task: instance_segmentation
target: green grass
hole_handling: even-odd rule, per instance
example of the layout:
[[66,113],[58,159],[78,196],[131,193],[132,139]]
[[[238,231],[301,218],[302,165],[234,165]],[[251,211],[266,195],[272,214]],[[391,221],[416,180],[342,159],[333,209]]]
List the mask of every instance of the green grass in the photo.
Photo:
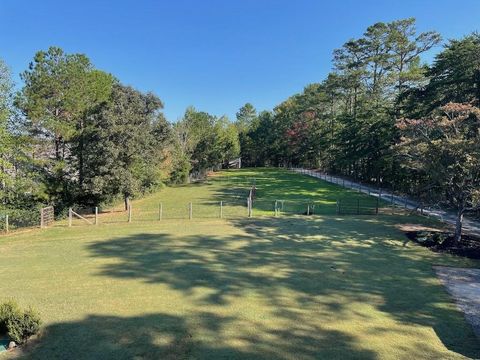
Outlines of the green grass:
[[[426,220],[405,216],[284,216],[277,218],[263,216],[258,218],[146,221],[96,226],[58,227],[0,238],[0,279],[3,297],[15,297],[22,306],[35,305],[46,321],[39,342],[28,348],[24,355],[29,358],[129,359],[134,358],[172,359],[400,359],[455,359],[480,357],[480,343],[432,271],[432,264],[478,266],[477,262],[434,253],[408,242],[397,226],[403,223],[416,223]],[[313,196],[322,201],[348,194],[342,189],[298,175],[270,170],[258,171],[227,172],[228,176],[257,177],[259,199],[280,196],[294,198]],[[198,202],[216,200],[233,189],[224,180],[211,183],[166,189],[133,203],[138,207],[156,204],[159,199],[172,205],[195,196]]]
[[[254,183],[257,189],[253,209],[254,216],[270,216],[274,215],[275,201],[283,214],[302,214],[307,212],[307,206],[316,215],[334,215],[337,211],[337,199],[339,202],[341,211],[345,213],[361,213],[374,214],[377,203],[376,198],[331,184],[322,180],[284,170],[263,168],[254,170],[248,169],[229,171],[224,171],[211,177],[205,182],[173,187],[167,187],[158,192],[132,202],[133,218],[137,221],[153,221],[159,218],[160,204],[162,204],[162,219],[189,219],[189,203],[193,205],[193,218],[220,218],[220,201],[223,208],[222,212],[224,218],[243,218],[247,216],[246,200],[251,187]],[[115,207],[104,211],[100,220],[104,222],[127,222],[127,215],[123,208],[123,203]],[[385,206],[386,202],[380,201],[380,206]],[[76,224],[82,224],[81,220],[77,220]]]

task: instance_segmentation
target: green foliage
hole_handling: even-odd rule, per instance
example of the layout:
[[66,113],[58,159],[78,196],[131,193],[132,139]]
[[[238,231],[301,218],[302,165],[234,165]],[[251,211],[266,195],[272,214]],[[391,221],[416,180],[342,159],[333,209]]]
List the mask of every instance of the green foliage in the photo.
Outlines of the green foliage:
[[0,303],[0,335],[5,335],[8,331],[7,323],[8,323],[10,319],[16,318],[20,317],[22,313],[20,308],[17,303],[17,302],[12,299]]
[[207,113],[198,111],[190,106],[181,120],[174,125],[176,155],[176,160],[177,164],[174,165],[173,182],[177,182],[184,178],[183,174],[187,167],[184,160],[189,158],[191,170],[195,172],[201,172],[210,168],[219,168],[229,160],[236,157],[240,154],[240,146],[237,126],[233,124],[225,117],[218,118]]
[[149,188],[159,185],[161,181],[160,164],[163,160],[163,150],[169,140],[169,126],[159,111],[163,106],[161,100],[153,94],[144,94],[130,87],[117,84],[113,88],[111,100],[103,105],[98,112],[87,119],[84,137],[85,146],[83,150],[84,155],[83,174],[81,181],[81,203],[97,204],[108,200],[119,194],[127,198],[142,192]]
[[402,119],[396,124],[402,134],[401,140],[397,146],[398,155],[403,159],[402,165],[410,171],[414,171],[423,175],[423,180],[420,184],[424,193],[428,194],[428,201],[445,204],[457,211],[458,216],[457,223],[456,240],[460,240],[463,214],[466,211],[473,211],[480,208],[480,198],[479,194],[480,182],[480,109],[468,104],[448,103],[429,117],[418,119]]
[[[474,33],[460,40],[450,40],[431,66],[421,63],[420,56],[440,42],[440,35],[433,31],[417,32],[414,18],[379,23],[369,26],[359,38],[351,39],[333,52],[333,70],[323,82],[307,85],[300,94],[295,94],[279,104],[270,112],[258,112],[251,103],[247,103],[238,110],[235,122],[189,107],[178,122],[169,124],[161,112],[163,104],[155,94],[141,92],[119,83],[112,75],[96,69],[84,54],[68,54],[56,46],[38,52],[27,70],[21,74],[24,85],[12,104],[12,86],[8,69],[0,62],[0,145],[4,151],[0,155],[0,193],[4,208],[31,208],[26,203],[50,203],[60,209],[75,204],[94,206],[121,197],[126,199],[149,191],[165,182],[179,183],[186,182],[190,173],[200,173],[227,165],[229,160],[241,156],[245,166],[275,166],[302,165],[315,167],[380,185],[387,185],[425,199],[427,195],[420,189],[430,180],[425,171],[409,166],[396,150],[403,134],[394,124],[400,117],[426,118],[450,101],[478,106],[480,99],[480,36]],[[459,159],[466,159],[469,152],[459,146],[455,155]],[[15,106],[24,115],[18,117]],[[453,168],[447,166],[447,172],[455,172]]]
[[120,194],[126,198],[144,192],[161,184],[164,177],[162,163],[167,155],[166,149],[170,136],[170,126],[160,112],[163,105],[159,98],[150,93],[144,94],[130,87],[121,85],[112,75],[96,70],[84,54],[65,54],[61,48],[52,47],[45,51],[38,52],[28,70],[21,75],[25,85],[17,97],[16,104],[28,120],[26,128],[31,139],[35,141],[35,157],[42,160],[33,168],[42,184],[47,201],[62,209],[74,203],[86,205],[97,205],[102,202],[107,202]]
[[29,308],[23,312],[19,312],[11,313],[9,317],[6,322],[9,337],[18,344],[22,344],[26,342],[30,337],[38,333],[42,322],[40,316],[38,312],[32,308]]
[[22,311],[16,301],[11,299],[0,304],[0,335],[8,335],[10,339],[14,341],[18,344],[22,344],[27,341],[29,337],[38,333],[42,322],[39,313],[32,308]]
[[426,68],[420,63],[420,55],[440,42],[440,36],[434,31],[417,33],[414,19],[410,18],[384,23],[380,22],[368,27],[362,37],[348,41],[333,53],[334,70],[323,82],[306,86],[302,93],[294,95],[275,107],[271,118],[265,115],[257,121],[243,121],[252,116],[251,108],[246,106],[238,110],[239,124],[251,123],[244,135],[240,135],[242,146],[242,156],[247,159],[243,162],[253,165],[302,165],[318,167],[362,180],[393,184],[402,182],[404,178],[398,170],[399,166],[391,147],[398,141],[398,131],[395,127],[395,119],[407,108],[406,93],[426,83]]
[[170,182],[174,184],[183,184],[187,182],[188,180],[191,168],[190,162],[188,158],[184,157],[176,159],[175,164],[170,175]]

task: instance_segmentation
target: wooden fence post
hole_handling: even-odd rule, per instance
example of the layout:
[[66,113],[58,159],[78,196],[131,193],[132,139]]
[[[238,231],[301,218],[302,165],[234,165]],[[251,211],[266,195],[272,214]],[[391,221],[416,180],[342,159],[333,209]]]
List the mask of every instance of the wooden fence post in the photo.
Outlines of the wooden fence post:
[[128,206],[128,223],[131,223],[132,217],[132,206],[130,203]]
[[274,211],[274,216],[278,216],[278,202],[279,201],[275,200]]
[[69,225],[67,226],[71,227],[72,225],[72,219],[73,215],[72,212],[72,208],[69,208],[69,216],[68,214],[69,218],[69,223],[68,223]]
[[95,207],[95,220],[94,224],[97,225],[98,225],[98,207]]
[[307,204],[307,215],[310,215],[310,206],[311,205]]

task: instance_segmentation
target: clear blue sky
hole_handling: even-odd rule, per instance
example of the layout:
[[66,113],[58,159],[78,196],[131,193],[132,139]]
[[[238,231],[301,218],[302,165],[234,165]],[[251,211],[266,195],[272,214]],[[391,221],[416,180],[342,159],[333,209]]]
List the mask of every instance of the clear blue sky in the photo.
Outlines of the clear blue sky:
[[385,22],[406,17],[416,17],[419,31],[435,29],[445,38],[459,37],[476,30],[480,30],[480,0],[412,0],[385,1],[246,0],[176,0],[164,1],[142,0],[81,0],[77,1],[57,0],[0,0],[0,55],[12,69],[18,86],[22,86],[17,74],[26,69],[36,51],[54,45],[62,47],[68,52],[79,52],[88,55],[96,67],[112,73],[123,82],[141,90],[154,92],[164,101],[167,118],[173,122],[181,116],[188,104],[216,115],[226,114],[232,119],[239,106],[250,101],[259,110],[271,108],[289,96],[302,90],[306,84],[321,81],[331,69],[332,51],[350,38],[360,36],[367,26],[379,21]]

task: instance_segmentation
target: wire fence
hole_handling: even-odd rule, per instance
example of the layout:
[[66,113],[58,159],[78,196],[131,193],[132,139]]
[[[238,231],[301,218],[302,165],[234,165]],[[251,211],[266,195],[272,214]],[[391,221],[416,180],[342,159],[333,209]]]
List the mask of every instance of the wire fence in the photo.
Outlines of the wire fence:
[[[199,201],[194,199],[190,202],[181,203],[173,202],[160,202],[148,205],[131,203],[127,209],[122,205],[107,208],[95,207],[83,208],[75,207],[70,209],[66,219],[64,214],[53,217],[54,211],[52,207],[25,211],[24,213],[14,212],[8,213],[0,211],[0,232],[4,233],[27,227],[46,227],[54,225],[53,220],[57,220],[56,224],[73,226],[107,224],[135,223],[146,222],[158,222],[171,220],[214,219],[232,219],[265,217],[335,215],[340,216],[363,215],[402,214],[407,213],[407,207],[399,206],[397,202],[390,203],[379,196],[365,196],[365,189],[359,190],[359,194],[349,193],[340,198],[328,198],[320,200],[303,198],[295,199],[268,199],[255,196],[258,189],[262,190],[262,184],[257,184],[256,178],[246,178],[242,176],[224,176],[218,177],[214,175],[207,178],[206,183],[220,185],[224,192],[225,200],[215,201]],[[345,184],[336,181],[338,185],[349,187]]]
[[323,180],[328,182],[356,192],[365,194],[379,199],[391,208],[395,208],[414,211],[419,213],[422,215],[428,215],[433,214],[433,209],[427,210],[422,202],[419,202],[409,198],[403,194],[398,194],[391,190],[387,190],[380,187],[376,187],[372,185],[368,185],[338,176],[315,170],[294,167],[289,169],[289,170]]
[[39,209],[0,209],[0,233],[7,233],[18,229],[34,227],[38,227],[40,223]]
[[108,210],[103,211],[98,209],[88,210],[73,210],[69,217],[69,226],[130,223],[153,222],[159,222],[171,220],[222,219],[256,218],[265,217],[333,215],[343,216],[356,215],[369,215],[404,214],[403,209],[397,207],[393,208],[382,206],[377,199],[365,197],[361,199],[330,201],[286,200],[268,200],[256,199],[250,203],[249,198],[242,200],[192,202],[176,205],[159,203],[156,207],[149,207],[130,205],[127,210],[122,209]]

